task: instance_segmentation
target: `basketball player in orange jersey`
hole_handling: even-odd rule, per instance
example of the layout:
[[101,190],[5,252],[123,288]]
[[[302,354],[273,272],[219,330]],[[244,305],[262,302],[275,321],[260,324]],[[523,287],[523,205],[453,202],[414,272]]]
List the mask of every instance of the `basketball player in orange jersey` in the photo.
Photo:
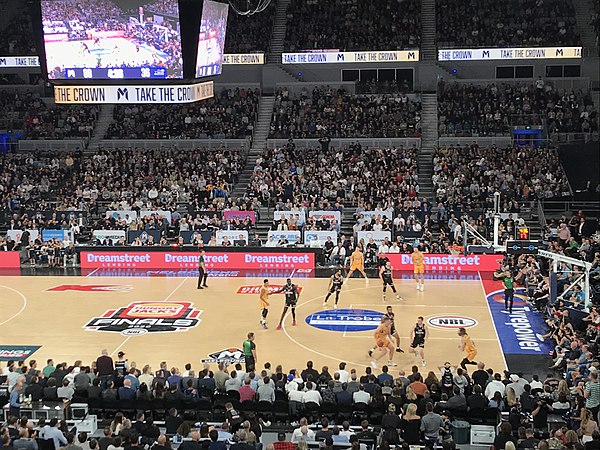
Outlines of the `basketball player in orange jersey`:
[[413,248],[413,252],[411,256],[411,259],[414,266],[414,278],[417,283],[417,290],[424,291],[424,256],[419,247],[417,246]]
[[267,325],[266,320],[268,313],[268,307],[270,306],[269,299],[269,280],[264,278],[263,284],[260,289],[259,298],[259,305],[261,309],[261,318],[260,323],[263,328],[267,330]]
[[377,328],[374,334],[375,344],[380,354],[374,357],[376,358],[370,362],[373,368],[377,368],[377,361],[383,357],[387,352],[389,356],[388,366],[398,366],[393,360],[394,350],[394,346],[390,339],[391,335],[391,320],[388,316],[384,315],[381,320],[380,324]]
[[364,270],[364,258],[362,250],[362,247],[358,246],[356,248],[350,257],[350,264],[351,262],[350,270],[346,278],[346,283],[352,275],[355,270],[358,270],[364,277],[366,282],[368,283],[368,278]]
[[477,364],[474,360],[477,354],[477,350],[474,343],[471,338],[467,333],[465,328],[462,327],[458,329],[458,334],[461,338],[461,341],[458,347],[462,351],[466,352],[465,358],[461,361],[460,366],[465,370],[467,370],[466,365],[475,365]]

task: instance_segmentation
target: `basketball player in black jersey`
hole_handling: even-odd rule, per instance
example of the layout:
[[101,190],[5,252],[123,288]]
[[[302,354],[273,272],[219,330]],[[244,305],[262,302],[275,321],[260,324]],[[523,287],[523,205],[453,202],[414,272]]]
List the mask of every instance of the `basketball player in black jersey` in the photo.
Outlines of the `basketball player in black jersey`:
[[324,300],[323,306],[327,306],[327,302],[331,295],[335,293],[336,297],[335,298],[334,309],[337,309],[337,306],[342,285],[343,285],[344,279],[341,270],[337,270],[330,278],[328,290],[328,294],[326,296]]
[[[391,322],[390,331],[390,335],[395,338],[396,344],[396,352],[401,353],[405,353],[400,347],[400,338],[398,333],[395,327],[395,321],[394,323],[395,315],[391,306],[387,306],[386,311],[382,318],[388,318]],[[372,357],[372,353],[378,348],[375,346],[369,350],[368,354]]]
[[386,301],[386,291],[388,284],[395,295],[396,293],[396,299],[401,300],[403,299],[397,293],[392,276],[393,270],[391,264],[388,260],[380,269],[380,276],[383,282],[383,300]]
[[426,325],[422,316],[419,316],[417,322],[411,331],[411,339],[412,341],[409,349],[409,353],[413,353],[415,357],[420,356],[422,361],[422,366],[425,367],[426,365],[426,361],[424,355],[424,349],[425,343],[429,336],[429,331]]
[[274,293],[285,293],[285,305],[282,313],[280,319],[280,321],[276,329],[281,330],[284,317],[288,310],[288,308],[291,308],[292,314],[292,326],[296,326],[296,315],[295,311],[297,302],[299,298],[299,293],[298,289],[296,285],[292,283],[292,281],[289,277],[285,286]]
[[205,263],[205,251],[203,247],[200,247],[200,253],[198,262],[199,264],[198,270],[199,270],[197,289],[202,289],[208,287],[206,283],[207,279],[207,273]]

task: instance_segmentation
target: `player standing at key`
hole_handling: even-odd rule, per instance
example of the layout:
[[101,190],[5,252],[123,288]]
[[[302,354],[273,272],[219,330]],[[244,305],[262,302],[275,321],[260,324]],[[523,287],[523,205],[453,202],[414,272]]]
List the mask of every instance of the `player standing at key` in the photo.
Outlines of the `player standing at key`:
[[350,257],[350,270],[346,278],[346,283],[355,271],[358,270],[364,277],[367,284],[369,281],[364,269],[364,258],[361,247],[357,246],[355,250]]
[[264,278],[263,285],[260,289],[259,296],[259,305],[261,309],[261,318],[260,323],[263,328],[267,330],[267,324],[266,320],[268,313],[268,307],[270,306],[269,299],[269,280]]
[[324,300],[323,306],[327,306],[327,302],[331,295],[335,293],[336,297],[335,298],[334,309],[337,309],[337,305],[339,300],[340,291],[344,281],[341,271],[338,269],[335,274],[331,276],[328,288],[328,293]]
[[417,290],[424,291],[424,256],[419,247],[415,246],[413,249],[413,252],[411,256],[411,259],[414,266],[414,278],[417,283]]
[[281,331],[283,319],[289,308],[291,308],[292,316],[293,319],[292,326],[296,326],[296,315],[295,311],[297,302],[299,298],[299,291],[297,286],[293,284],[291,278],[288,278],[285,286],[274,293],[278,293],[285,292],[285,305],[280,318],[280,321],[276,329]]
[[386,289],[388,285],[389,285],[398,300],[403,300],[397,293],[393,280],[392,276],[393,272],[393,268],[388,260],[380,269],[380,276],[383,282],[383,300],[386,301]]

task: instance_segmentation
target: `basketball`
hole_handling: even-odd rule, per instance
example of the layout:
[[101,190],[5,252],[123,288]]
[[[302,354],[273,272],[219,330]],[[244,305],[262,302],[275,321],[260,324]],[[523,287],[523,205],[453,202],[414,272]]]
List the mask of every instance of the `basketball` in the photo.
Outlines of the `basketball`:
[[376,341],[377,347],[382,348],[383,348],[385,343],[383,339],[379,339]]

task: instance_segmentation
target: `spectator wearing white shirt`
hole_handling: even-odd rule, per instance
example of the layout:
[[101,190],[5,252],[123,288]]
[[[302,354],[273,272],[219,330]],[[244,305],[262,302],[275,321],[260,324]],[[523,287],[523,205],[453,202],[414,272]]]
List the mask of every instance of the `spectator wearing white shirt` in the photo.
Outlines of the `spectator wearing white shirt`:
[[296,443],[300,442],[301,440],[310,441],[315,441],[315,431],[308,429],[308,421],[305,417],[301,418],[299,423],[299,427],[294,430],[292,434],[291,442]]
[[338,245],[333,248],[330,258],[331,262],[334,264],[342,265],[346,257],[346,250],[341,241],[340,243],[339,241]]
[[238,375],[236,371],[232,371],[230,375],[230,378],[225,381],[225,390],[226,392],[232,390],[238,391],[241,386],[241,379]]
[[304,403],[305,394],[302,390],[296,389],[288,391],[288,399],[290,402],[294,401],[300,403]]
[[394,242],[393,241],[392,246],[389,247],[389,249],[388,253],[393,253],[397,254],[400,253],[400,248],[397,243],[398,242]]
[[384,241],[379,245],[378,249],[378,253],[381,254],[385,254],[389,253],[389,246],[385,244],[387,243]]
[[543,384],[539,379],[538,375],[534,375],[533,378],[533,379],[530,384],[532,392],[536,390],[543,390]]
[[393,223],[396,230],[400,231],[404,231],[405,229],[405,220],[402,216],[398,216],[394,219]]
[[276,398],[275,397],[274,385],[273,381],[269,378],[265,376],[262,384],[258,388],[256,394],[259,401],[266,401],[270,403],[274,403]]
[[353,430],[351,428],[350,430],[350,425],[349,421],[344,421],[342,424],[342,430],[340,430],[340,435],[349,437],[355,434]]
[[339,367],[339,369],[335,372],[338,373],[340,377],[339,380],[342,384],[348,382],[350,373],[344,369],[346,368],[346,362],[340,362]]
[[504,397],[506,387],[502,381],[501,375],[498,373],[494,373],[494,379],[487,384],[485,391],[485,395],[488,399],[492,399],[497,391]]
[[318,405],[320,405],[322,401],[322,398],[318,390],[314,389],[315,385],[310,381],[306,383],[306,392],[304,392],[304,396],[303,399],[304,403],[315,403]]
[[354,404],[359,403],[369,404],[371,400],[371,396],[368,392],[364,391],[364,386],[362,383],[359,387],[359,391],[355,392],[353,395],[353,400]]

